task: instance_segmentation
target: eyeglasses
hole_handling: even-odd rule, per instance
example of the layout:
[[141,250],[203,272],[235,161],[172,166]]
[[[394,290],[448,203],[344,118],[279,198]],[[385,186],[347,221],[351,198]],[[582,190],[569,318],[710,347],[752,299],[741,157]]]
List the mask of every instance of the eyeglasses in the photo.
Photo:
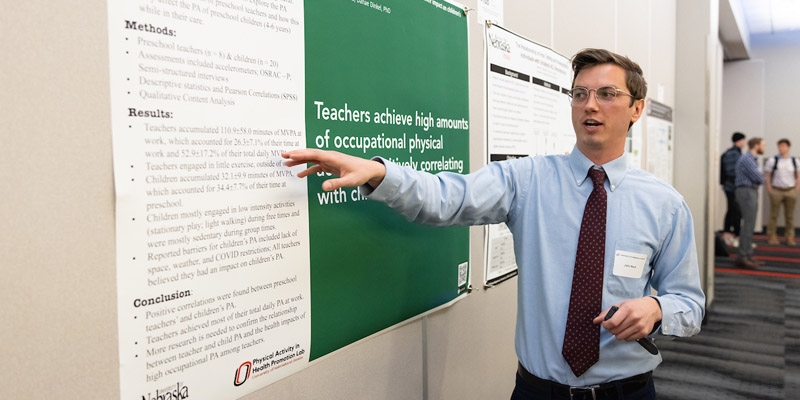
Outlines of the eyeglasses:
[[595,90],[595,99],[600,104],[608,105],[614,102],[618,92],[631,97],[631,98],[636,99],[632,94],[612,86],[606,86],[594,89],[588,89],[584,87],[576,87],[567,92],[570,99],[570,104],[573,106],[579,106],[585,104],[588,100],[591,91]]

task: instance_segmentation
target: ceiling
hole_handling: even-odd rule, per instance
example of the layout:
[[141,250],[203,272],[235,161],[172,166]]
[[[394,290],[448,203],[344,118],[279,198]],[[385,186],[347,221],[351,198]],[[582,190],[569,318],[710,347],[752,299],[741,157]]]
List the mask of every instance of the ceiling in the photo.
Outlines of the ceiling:
[[719,37],[722,44],[726,61],[750,59],[750,36],[758,36],[762,42],[773,35],[780,35],[786,37],[786,33],[793,36],[800,32],[800,0],[719,0]]
[[750,35],[761,34],[771,34],[795,30],[800,30],[800,0],[739,0],[741,4],[741,8],[746,20],[747,30]]

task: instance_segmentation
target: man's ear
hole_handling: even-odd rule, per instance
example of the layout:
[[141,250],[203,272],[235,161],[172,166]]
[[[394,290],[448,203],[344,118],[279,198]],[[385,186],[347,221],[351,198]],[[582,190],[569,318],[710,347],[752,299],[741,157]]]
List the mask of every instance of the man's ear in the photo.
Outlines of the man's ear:
[[645,104],[645,100],[643,99],[639,99],[641,100],[635,100],[633,105],[632,107],[634,108],[634,112],[631,118],[631,123],[634,123],[640,119],[644,110]]

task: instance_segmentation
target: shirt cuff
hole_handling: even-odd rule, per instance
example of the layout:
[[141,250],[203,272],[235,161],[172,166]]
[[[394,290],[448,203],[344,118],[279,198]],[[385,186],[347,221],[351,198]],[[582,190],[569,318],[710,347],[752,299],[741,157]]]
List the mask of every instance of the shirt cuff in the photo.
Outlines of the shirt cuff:
[[662,312],[662,318],[660,326],[655,332],[659,334],[669,336],[686,337],[694,335],[700,331],[699,326],[693,323],[692,312],[686,305],[676,299],[664,296],[651,296],[659,302]]
[[382,163],[386,169],[385,175],[382,181],[377,188],[374,188],[367,183],[359,187],[361,194],[370,200],[385,201],[395,196],[399,190],[402,181],[400,167],[393,163],[381,157],[374,157],[370,160]]
[[[660,320],[655,323],[653,328],[649,334],[648,335],[648,336],[653,335],[658,332],[662,325],[662,321],[661,320]],[[662,313],[662,319],[663,321],[663,309],[661,309],[661,304],[657,297],[658,296],[649,296],[657,302]]]

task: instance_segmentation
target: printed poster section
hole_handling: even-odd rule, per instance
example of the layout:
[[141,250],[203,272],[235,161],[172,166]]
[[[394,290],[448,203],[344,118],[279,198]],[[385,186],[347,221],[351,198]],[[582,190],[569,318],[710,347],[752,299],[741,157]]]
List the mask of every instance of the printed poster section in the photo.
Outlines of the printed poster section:
[[672,108],[664,104],[648,98],[646,107],[647,155],[647,170],[658,178],[672,186],[673,168],[673,144],[674,140],[672,118]]
[[305,147],[304,27],[302,1],[212,2],[197,0],[166,2],[109,0],[108,4],[112,130],[117,214],[117,260],[121,399],[204,398],[235,399],[298,370],[308,363],[310,351],[310,272],[307,187],[294,176],[301,168],[287,169],[279,158],[282,151]]
[[487,20],[490,23],[497,24],[502,26],[504,24],[503,11],[504,6],[503,4],[504,0],[478,0],[477,9],[478,13],[477,18],[479,24],[485,24]]
[[627,134],[626,145],[626,149],[628,164],[634,168],[643,169],[642,161],[643,153],[643,124],[641,121],[637,121],[629,130]]
[[[487,24],[485,31],[485,57],[487,158],[491,162],[538,155],[568,154],[575,144],[568,93],[571,87],[571,60],[548,48],[526,39],[495,24]],[[488,226],[486,232],[486,261],[484,285],[492,286],[516,275],[517,267],[514,251],[513,237],[507,226],[503,223]]]
[[[376,1],[306,0],[306,119],[308,147],[333,150],[364,158],[380,156],[418,170],[463,174],[469,172],[469,130],[467,20],[460,6],[433,0],[380,0]],[[374,333],[454,300],[467,288],[469,231],[466,227],[435,228],[407,222],[400,214],[381,203],[366,200],[357,189],[344,189],[325,193],[320,186],[327,176],[310,176],[308,180],[311,245],[312,360]]]

